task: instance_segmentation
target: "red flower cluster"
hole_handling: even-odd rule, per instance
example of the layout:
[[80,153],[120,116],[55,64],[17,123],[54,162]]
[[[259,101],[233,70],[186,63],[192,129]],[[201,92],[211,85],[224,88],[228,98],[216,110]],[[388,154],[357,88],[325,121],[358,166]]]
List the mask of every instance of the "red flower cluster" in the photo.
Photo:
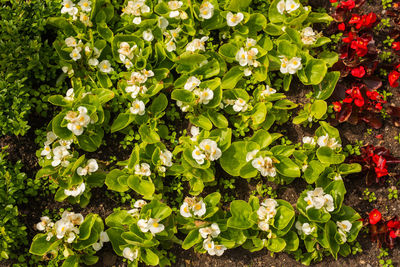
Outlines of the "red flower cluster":
[[378,178],[385,176],[388,174],[386,162],[386,160],[384,157],[374,154],[376,155],[373,155],[372,159],[375,164],[375,172]]
[[343,103],[352,103],[354,100],[354,104],[359,107],[365,106],[364,105],[364,99],[362,95],[361,96],[360,88],[356,86],[353,86],[353,87],[347,90],[346,91],[347,96],[343,101]]
[[378,209],[373,209],[369,214],[369,225],[371,237],[374,242],[378,242],[379,248],[382,244],[386,244],[391,250],[394,246],[396,238],[400,236],[400,219],[396,216],[391,219],[387,221],[383,219],[381,214]]
[[392,45],[392,49],[396,51],[400,51],[400,42],[393,42]]
[[400,220],[396,217],[391,220],[388,221],[387,224],[386,223],[389,233],[390,237],[393,239],[397,238],[395,237],[400,237]]
[[397,87],[399,86],[400,72],[400,64],[396,66],[396,70],[391,71],[388,76],[389,83],[391,87]]
[[374,209],[369,213],[369,223],[374,225],[378,223],[380,221],[381,221],[382,216],[380,212],[378,211],[380,210]]
[[370,28],[376,22],[377,18],[376,14],[372,12],[366,15],[352,14],[352,18],[350,19],[349,24],[355,24],[356,29],[360,29],[361,27]]
[[[344,1],[340,2],[337,8],[339,8],[347,10],[353,10],[351,9],[355,8],[355,1],[353,0],[346,0],[348,1]],[[337,2],[336,0],[335,2]],[[331,2],[332,4],[332,1]]]

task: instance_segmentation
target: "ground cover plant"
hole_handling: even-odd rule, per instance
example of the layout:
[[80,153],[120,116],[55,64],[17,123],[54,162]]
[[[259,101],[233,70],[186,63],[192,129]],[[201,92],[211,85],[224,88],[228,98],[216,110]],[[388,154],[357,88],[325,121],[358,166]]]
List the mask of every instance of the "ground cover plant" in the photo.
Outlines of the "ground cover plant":
[[[57,65],[47,67],[53,74],[41,82],[52,88],[39,90],[48,111],[43,121],[36,121],[28,139],[32,147],[28,153],[15,144],[21,138],[9,136],[0,139],[2,146],[7,144],[0,159],[3,168],[0,183],[4,187],[2,201],[4,242],[0,244],[2,257],[7,265],[24,266],[111,266],[168,265],[225,266],[232,255],[275,255],[276,259],[268,258],[258,266],[282,264],[285,260],[296,260],[300,266],[329,261],[339,265],[363,250],[359,242],[368,242],[367,231],[378,245],[394,250],[400,229],[398,217],[387,207],[360,206],[354,184],[359,178],[361,186],[377,186],[364,191],[370,206],[379,190],[389,184],[390,196],[397,201],[398,177],[395,166],[399,161],[394,139],[382,144],[375,142],[383,139],[382,131],[374,133],[376,137],[357,136],[367,142],[347,138],[344,121],[356,124],[370,134],[386,125],[398,126],[399,110],[389,88],[397,87],[397,57],[383,56],[377,31],[391,26],[374,12],[355,14],[368,4],[363,1],[330,1],[333,5],[294,0],[254,1],[248,0],[170,1],[65,0],[51,3],[56,9],[40,16],[46,21],[46,31],[51,33],[52,48],[46,47],[48,58]],[[390,266],[389,254],[386,250],[379,255],[379,264]],[[394,33],[386,45],[396,54],[397,48]],[[15,11],[18,1],[4,1],[3,6]],[[35,154],[33,163],[24,158],[25,153]],[[208,255],[205,262],[198,260],[199,254]],[[38,107],[34,116],[44,115]],[[385,69],[375,74],[380,63]],[[396,10],[397,6],[386,3],[388,8]]]

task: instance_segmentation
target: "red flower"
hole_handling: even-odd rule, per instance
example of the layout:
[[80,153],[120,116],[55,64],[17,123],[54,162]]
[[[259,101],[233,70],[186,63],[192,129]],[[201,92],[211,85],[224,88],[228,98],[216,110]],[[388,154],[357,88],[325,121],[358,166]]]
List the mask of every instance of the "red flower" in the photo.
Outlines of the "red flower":
[[400,42],[393,42],[392,45],[392,49],[397,50],[395,51],[400,51]]
[[375,110],[376,109],[380,111],[383,109],[381,108],[383,108],[381,103],[377,103],[375,106]]
[[339,7],[343,8],[344,9],[350,10],[354,8],[355,7],[355,3],[354,0],[347,0],[349,1],[344,1],[340,3]]
[[349,32],[347,37],[346,37],[341,40],[346,43],[349,43],[356,38],[355,34],[353,32]]
[[375,171],[375,172],[378,178],[388,175],[388,172],[386,166],[386,159],[383,157],[378,155],[374,155],[372,159],[374,160],[372,161],[376,164]]
[[397,237],[396,232],[392,230],[391,232],[390,230],[390,234],[389,234],[391,238],[395,239]]
[[358,56],[361,57],[365,56],[367,54],[368,50],[367,46],[370,40],[367,38],[357,38],[356,41],[352,41],[351,44],[351,48],[355,50]]
[[377,100],[379,97],[380,96],[378,92],[376,91],[366,91],[366,94],[369,99],[373,100]]
[[389,75],[388,77],[389,83],[391,87],[397,87],[399,86],[399,82],[398,81],[400,77],[400,72],[396,71],[392,71]]
[[338,26],[338,30],[343,31],[345,31],[346,27],[344,23],[340,23]]
[[380,212],[376,209],[373,209],[369,214],[369,220],[370,224],[376,224],[381,220],[382,216]]
[[362,24],[363,25],[362,21],[362,17],[358,14],[352,14],[352,18],[350,19],[349,24],[357,24],[356,27],[357,29],[361,28]]
[[377,17],[375,13],[372,12],[366,15],[363,15],[362,20],[362,26],[369,28],[370,27],[376,22]]
[[360,78],[362,78],[365,74],[366,73],[364,67],[362,66],[360,66],[351,70],[351,74],[355,77]]
[[364,104],[364,99],[360,91],[359,87],[358,87],[355,86],[350,89],[346,90],[346,94],[350,95],[344,99],[343,102],[346,103],[352,103],[354,100],[354,104],[359,107],[362,107]]
[[336,0],[330,0],[330,3],[336,3],[338,1]]
[[387,222],[387,227],[391,229],[399,229],[400,227],[400,221],[389,220],[391,221]]
[[341,111],[342,105],[339,101],[334,102],[333,103],[332,102],[333,106],[334,111],[339,112]]

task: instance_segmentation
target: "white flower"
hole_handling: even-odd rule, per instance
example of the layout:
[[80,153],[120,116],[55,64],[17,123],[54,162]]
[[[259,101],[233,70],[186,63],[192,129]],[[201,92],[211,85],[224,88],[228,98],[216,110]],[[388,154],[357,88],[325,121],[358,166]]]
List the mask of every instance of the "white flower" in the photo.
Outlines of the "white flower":
[[41,152],[41,156],[46,156],[50,155],[51,151],[51,150],[50,146],[46,145],[45,146],[44,148]]
[[75,89],[71,88],[67,90],[66,95],[64,98],[66,101],[73,101],[74,99],[74,90]]
[[88,60],[88,64],[92,66],[96,66],[100,63],[99,62],[97,58],[91,58]]
[[228,26],[233,27],[237,25],[242,21],[244,17],[243,13],[239,12],[236,14],[231,13],[233,12],[228,12],[226,17]]
[[82,0],[77,4],[81,7],[82,11],[86,12],[90,12],[91,10],[91,1],[87,0]]
[[338,220],[337,224],[338,228],[344,232],[348,233],[348,231],[349,233],[352,227],[352,223],[350,221],[346,220],[339,222]]
[[193,208],[192,206],[193,214],[198,217],[199,217],[203,216],[206,212],[206,206],[204,202],[202,201],[204,200],[200,200],[199,202],[194,203]]
[[194,90],[194,94],[198,96],[199,97],[198,102],[200,104],[207,104],[212,100],[214,95],[213,91],[209,88],[204,88],[206,89],[198,89]]
[[69,163],[66,159],[66,158],[70,156],[70,152],[68,151],[66,147],[62,146],[57,146],[57,147],[53,149],[53,157],[52,166],[55,167],[61,164],[63,166]]
[[276,170],[274,166],[273,167],[273,162],[271,158],[269,157],[264,157],[264,158],[261,156],[252,161],[252,166],[260,172],[262,176],[266,176],[275,177],[276,175]]
[[80,13],[80,20],[84,25],[88,27],[92,27],[93,25],[91,21],[90,22],[90,18],[87,14],[83,13]]
[[158,27],[163,30],[165,30],[169,24],[168,20],[166,18],[162,17],[158,17]]
[[140,213],[139,209],[135,208],[133,209],[131,209],[127,211],[127,213],[134,217],[139,217]]
[[141,22],[142,21],[141,17],[135,17],[132,21],[134,24],[139,25]]
[[286,4],[285,9],[287,13],[290,13],[296,10],[300,7],[300,4],[295,2],[294,0],[286,0]]
[[222,245],[218,245],[214,243],[215,242],[210,240],[212,239],[205,239],[203,243],[203,248],[207,251],[209,255],[213,256],[214,255],[221,256],[224,252],[226,249],[226,247]]
[[77,46],[77,42],[75,38],[71,36],[71,37],[66,38],[65,40],[65,44],[69,47],[75,47]]
[[84,193],[86,186],[85,188],[85,183],[81,183],[79,186],[75,187],[73,187],[69,190],[65,189],[64,192],[65,195],[69,196],[76,197]]
[[285,0],[281,0],[277,5],[278,12],[281,14],[283,14],[286,8],[286,5]]
[[132,48],[129,43],[125,42],[121,42],[120,44],[120,48],[118,50],[119,56],[121,61],[124,62],[126,58],[132,59],[133,57],[133,52],[137,47],[137,45],[133,45]]
[[148,223],[149,225],[149,229],[150,231],[153,235],[161,232],[165,229],[164,225],[159,223],[159,219],[149,219]]
[[78,47],[74,48],[70,54],[71,60],[72,58],[75,62],[76,61],[81,58],[81,53],[80,55],[81,49],[81,47]]
[[143,101],[139,100],[135,100],[134,102],[133,100],[132,107],[131,106],[130,111],[131,113],[136,115],[136,114],[141,116],[145,114],[145,105]]
[[301,39],[303,43],[303,44],[310,45],[314,43],[315,43],[316,39],[316,34],[311,27],[307,27],[303,29],[300,34],[301,35]]
[[58,239],[62,239],[67,233],[68,232],[70,232],[74,226],[73,225],[71,222],[64,220],[60,220],[56,222],[54,226],[56,231],[56,236]]
[[131,94],[131,96],[134,100],[137,97],[140,92],[141,91],[140,86],[134,85],[130,86],[127,86],[125,89],[126,92]]
[[316,143],[314,138],[313,137],[305,136],[302,140],[304,144],[308,144],[314,146]]
[[293,57],[288,63],[288,73],[291,74],[295,74],[298,70],[302,69],[301,58],[297,57]]
[[138,258],[139,250],[137,249],[133,249],[129,247],[125,247],[123,250],[123,257],[131,261],[133,261]]
[[89,159],[86,166],[82,168],[83,167],[78,167],[77,170],[77,174],[81,176],[86,176],[84,175],[90,174],[97,171],[98,169],[98,165],[96,160],[94,159]]
[[201,165],[202,164],[204,163],[204,158],[205,160],[206,156],[199,148],[199,147],[196,146],[194,150],[192,151],[192,155],[193,159],[195,159],[197,163]]
[[100,249],[104,246],[103,245],[101,242],[97,242],[93,244],[92,243],[92,248],[96,251],[102,250]]
[[207,227],[206,227],[199,229],[199,233],[200,233],[203,239],[209,238],[207,237],[210,236],[213,238],[217,237],[220,233],[220,229],[217,223],[213,223],[211,226]]
[[327,210],[325,211],[332,212],[334,209],[334,205],[332,196],[328,194],[325,194],[322,188],[318,186],[315,190],[307,192],[307,196],[303,200],[307,202],[307,206],[306,209],[312,208],[319,209],[323,208]]
[[185,91],[186,90],[193,91],[193,89],[194,89],[200,85],[201,81],[197,78],[195,76],[191,76],[191,78],[190,76],[184,86]]
[[222,154],[221,150],[218,147],[216,142],[210,139],[203,139],[199,145],[199,146],[205,153],[207,159],[211,161],[214,161],[220,158]]
[[189,51],[194,52],[198,50],[205,51],[205,43],[208,39],[209,37],[207,36],[205,36],[200,39],[193,39],[192,42],[188,43],[186,47],[186,51]]
[[259,221],[258,226],[262,231],[268,231],[269,229],[269,225],[268,221]]
[[104,243],[105,242],[109,242],[110,240],[108,234],[104,231],[103,230],[100,234],[100,241]]
[[70,13],[74,12],[74,7],[75,7],[74,3],[70,0],[63,0],[63,6],[61,10],[61,12],[62,14],[67,13],[71,14]]
[[165,149],[164,151],[160,152],[160,158],[162,165],[169,167],[173,166],[172,165],[172,159],[173,155],[172,154],[169,150]]
[[146,163],[142,163],[139,165],[140,164],[136,164],[134,168],[135,168],[135,173],[136,175],[149,176],[151,175],[150,165]]
[[326,135],[320,136],[317,140],[317,144],[321,147],[327,146],[333,149],[340,148],[341,146],[341,144],[339,144],[338,140],[337,140],[334,138],[329,138],[329,136],[327,133]]
[[273,88],[272,88],[268,85],[267,84],[265,89],[261,91],[260,97],[264,99],[265,98],[270,96],[271,95],[276,93],[276,90]]
[[247,153],[246,156],[246,162],[248,162],[254,159],[254,158],[259,151],[260,150],[257,149],[253,150]]
[[177,10],[180,9],[182,7],[183,3],[182,1],[169,1],[168,4],[168,6],[171,11],[169,14],[170,19],[171,18],[174,18],[180,16],[180,12]]
[[245,48],[240,48],[238,52],[236,54],[235,58],[239,63],[242,66],[246,66],[248,62],[247,58],[247,56],[248,58],[247,53],[244,49]]
[[251,38],[247,38],[246,41],[246,49],[248,49],[256,45],[257,43],[257,41],[256,40]]
[[244,68],[244,74],[246,77],[251,76],[252,72],[250,68],[246,68],[245,70]]
[[199,16],[204,19],[210,19],[213,15],[214,11],[214,7],[210,2],[206,1],[204,1],[200,6],[199,10],[200,12]]
[[185,202],[181,205],[180,209],[180,213],[183,217],[187,218],[192,217],[192,213],[191,215],[189,204],[186,202]]
[[280,67],[280,71],[283,75],[284,74],[288,73],[288,66],[289,60],[284,56],[280,56],[281,65]]
[[273,199],[265,199],[261,204],[261,205],[257,211],[257,214],[260,221],[264,221],[267,222],[271,219],[276,215],[276,208],[278,205],[278,203]]
[[177,50],[176,49],[176,45],[173,40],[171,40],[167,42],[166,47],[167,51],[170,52]]
[[316,226],[311,227],[309,223],[305,223],[303,224],[298,221],[297,221],[295,225],[296,229],[298,230],[299,234],[304,233],[305,235],[309,235],[313,233],[316,228],[314,227]]
[[245,112],[247,110],[248,106],[245,100],[241,98],[238,98],[235,102],[235,104],[233,106],[233,110],[236,112]]
[[149,30],[143,31],[143,38],[146,42],[147,41],[151,42],[154,38],[154,36],[151,30],[152,29],[147,29]]
[[57,136],[53,133],[55,132],[50,131],[46,133],[46,141],[44,143],[45,147],[46,145],[48,146],[52,144],[57,138]]
[[41,231],[45,231],[48,227],[49,225],[50,227],[52,223],[49,217],[48,216],[44,216],[40,218],[41,220],[41,222],[37,223],[36,226],[37,230]]
[[105,73],[109,73],[115,70],[111,67],[111,66],[110,62],[108,60],[104,60],[99,63],[99,69],[100,71]]
[[143,208],[147,203],[145,200],[139,199],[141,200],[137,200],[134,204],[134,207],[140,209],[138,208]]
[[176,103],[179,108],[180,108],[182,112],[187,112],[189,110],[190,106],[185,104],[182,102],[178,100]]

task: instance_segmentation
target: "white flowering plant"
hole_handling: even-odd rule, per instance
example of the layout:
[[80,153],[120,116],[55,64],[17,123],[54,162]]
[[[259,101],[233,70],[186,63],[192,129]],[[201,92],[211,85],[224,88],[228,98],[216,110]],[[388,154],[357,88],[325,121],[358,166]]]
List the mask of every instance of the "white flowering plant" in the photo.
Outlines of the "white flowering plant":
[[120,210],[113,213],[106,218],[105,223],[109,228],[105,231],[108,235],[113,248],[116,254],[123,257],[128,260],[129,266],[137,266],[138,262],[142,262],[147,265],[157,266],[158,265],[163,266],[170,265],[169,259],[165,255],[162,248],[167,248],[175,238],[176,228],[173,217],[171,216],[172,210],[165,204],[158,200],[154,200],[148,203],[142,200],[135,203],[135,208],[130,210]]
[[79,213],[65,211],[59,220],[54,222],[47,216],[41,217],[41,221],[35,225],[36,229],[45,233],[38,234],[34,237],[29,251],[33,254],[44,257],[50,255],[55,258],[59,255],[61,260],[64,260],[63,266],[78,266],[83,264],[92,265],[98,261],[99,257],[94,254],[103,247],[98,244],[109,241],[108,236],[104,231],[104,223],[98,214],[88,214],[85,218]]

